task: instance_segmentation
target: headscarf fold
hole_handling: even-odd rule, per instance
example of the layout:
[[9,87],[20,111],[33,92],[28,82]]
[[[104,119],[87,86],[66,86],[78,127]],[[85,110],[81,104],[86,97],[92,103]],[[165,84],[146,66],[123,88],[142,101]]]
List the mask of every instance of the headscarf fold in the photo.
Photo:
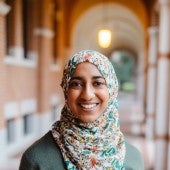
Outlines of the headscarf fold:
[[85,62],[91,63],[95,65],[105,79],[109,93],[109,99],[107,107],[98,119],[93,122],[88,123],[84,123],[75,117],[72,113],[68,106],[66,101],[61,113],[61,117],[60,120],[55,122],[52,127],[52,134],[57,144],[60,148],[65,162],[66,168],[69,170],[124,170],[125,148],[125,144],[123,135],[120,130],[118,114],[118,107],[116,98],[118,93],[118,81],[113,67],[109,59],[100,53],[92,50],[84,50],[77,53],[69,60],[64,69],[62,82],[61,85],[63,89],[65,97],[65,100],[67,100],[67,93],[69,82],[78,64]]

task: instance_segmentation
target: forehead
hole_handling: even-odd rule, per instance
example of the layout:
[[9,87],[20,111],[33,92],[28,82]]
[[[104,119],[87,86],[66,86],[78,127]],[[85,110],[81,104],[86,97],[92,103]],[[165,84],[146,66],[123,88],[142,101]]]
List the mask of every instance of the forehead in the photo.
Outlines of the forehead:
[[80,75],[85,76],[91,76],[89,75],[96,76],[101,76],[103,77],[99,70],[98,69],[94,64],[88,62],[84,62],[79,64],[78,64],[72,76],[82,76]]

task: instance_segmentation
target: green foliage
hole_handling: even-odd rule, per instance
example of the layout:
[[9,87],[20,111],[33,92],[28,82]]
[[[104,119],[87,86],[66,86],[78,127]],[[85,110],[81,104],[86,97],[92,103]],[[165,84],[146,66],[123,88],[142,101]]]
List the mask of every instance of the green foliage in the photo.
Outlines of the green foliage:
[[121,53],[120,51],[119,55],[120,55],[118,59],[116,60],[112,59],[112,63],[113,65],[118,78],[120,90],[129,91],[133,90],[134,88],[133,77],[134,73],[133,75],[134,67],[134,59],[130,56],[125,53]]

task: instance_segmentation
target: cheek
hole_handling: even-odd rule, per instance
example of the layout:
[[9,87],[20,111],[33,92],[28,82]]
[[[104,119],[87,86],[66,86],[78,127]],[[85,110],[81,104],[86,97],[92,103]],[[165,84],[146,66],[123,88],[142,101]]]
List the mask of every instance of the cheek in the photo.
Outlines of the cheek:
[[70,105],[74,104],[74,103],[78,97],[79,95],[77,91],[73,90],[68,90],[67,97],[67,101],[68,105]]
[[103,102],[108,103],[109,99],[109,94],[108,89],[105,89],[101,90],[98,94],[98,95]]

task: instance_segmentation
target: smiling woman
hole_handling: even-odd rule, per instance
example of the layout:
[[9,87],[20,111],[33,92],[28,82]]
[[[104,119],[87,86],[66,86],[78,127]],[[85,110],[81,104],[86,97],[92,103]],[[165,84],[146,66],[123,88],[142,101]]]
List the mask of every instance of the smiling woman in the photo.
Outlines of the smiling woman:
[[48,169],[53,170],[57,169],[62,170],[62,169],[75,170],[101,170],[99,169],[120,170],[128,169],[137,170],[143,170],[143,163],[139,153],[134,147],[125,142],[124,136],[120,130],[119,123],[118,114],[117,99],[116,99],[118,92],[118,81],[113,66],[107,57],[95,51],[89,50],[85,50],[75,54],[66,65],[63,73],[63,77],[61,85],[63,89],[65,97],[65,104],[61,112],[61,118],[53,124],[52,128],[53,129],[35,143],[23,154],[20,166],[20,170],[28,170],[32,169],[37,170],[44,170]]
[[78,65],[70,81],[68,89],[67,102],[68,106],[74,115],[83,122],[92,122],[96,120],[101,114],[105,109],[107,105],[109,97],[109,94],[105,80],[99,71],[96,66],[88,62],[86,62]]

